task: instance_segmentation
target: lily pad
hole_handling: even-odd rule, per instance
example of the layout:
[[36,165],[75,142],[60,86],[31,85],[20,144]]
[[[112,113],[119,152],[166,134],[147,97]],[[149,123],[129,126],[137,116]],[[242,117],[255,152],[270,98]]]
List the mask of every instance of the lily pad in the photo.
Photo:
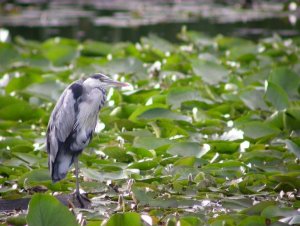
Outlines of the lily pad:
[[55,198],[49,195],[41,194],[35,194],[32,198],[29,204],[29,208],[28,212],[27,221],[29,226],[43,225],[44,226],[60,225],[71,226],[78,226],[75,216],[62,204]]

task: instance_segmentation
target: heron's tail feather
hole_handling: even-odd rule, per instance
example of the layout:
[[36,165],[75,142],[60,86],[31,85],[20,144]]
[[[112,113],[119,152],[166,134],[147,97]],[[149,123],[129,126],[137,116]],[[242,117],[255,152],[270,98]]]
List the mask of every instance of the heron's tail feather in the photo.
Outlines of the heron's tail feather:
[[49,163],[51,176],[52,177],[52,181],[55,182],[62,180],[66,175],[68,171],[68,170],[72,164],[74,159],[73,160],[74,156],[72,154],[62,151],[58,153],[58,154],[53,162],[50,161]]

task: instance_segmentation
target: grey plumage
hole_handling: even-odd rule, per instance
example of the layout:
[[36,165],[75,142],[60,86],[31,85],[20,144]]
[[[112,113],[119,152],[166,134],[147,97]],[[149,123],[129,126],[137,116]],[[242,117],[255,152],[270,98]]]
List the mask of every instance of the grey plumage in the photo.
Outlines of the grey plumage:
[[[63,179],[66,175],[71,165],[75,162],[76,179],[78,176],[78,156],[90,142],[97,123],[98,115],[106,100],[106,90],[108,87],[127,86],[128,84],[111,80],[110,78],[102,74],[95,74],[85,79],[81,79],[74,82],[67,87],[62,94],[53,110],[49,120],[47,132],[47,142],[48,164],[52,180],[55,182]],[[77,181],[76,191],[79,196],[78,181]]]

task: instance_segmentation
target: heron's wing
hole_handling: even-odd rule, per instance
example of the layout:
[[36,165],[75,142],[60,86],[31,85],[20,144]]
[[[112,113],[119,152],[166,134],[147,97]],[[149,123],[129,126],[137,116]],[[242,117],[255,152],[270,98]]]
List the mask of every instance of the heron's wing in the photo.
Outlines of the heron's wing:
[[105,101],[105,92],[98,89],[92,89],[87,91],[88,95],[83,95],[81,100],[78,106],[78,114],[76,114],[76,121],[73,130],[76,131],[76,136],[73,136],[70,140],[70,149],[74,151],[78,150],[82,150],[88,145],[92,138],[93,133],[95,129],[97,122],[99,111]]
[[76,119],[76,112],[78,104],[78,100],[82,93],[82,89],[81,80],[72,83],[69,87],[67,87],[64,91],[60,97],[51,115],[49,122],[47,134],[47,150],[51,157],[52,161],[54,161],[61,144],[65,142],[69,135],[72,133]]

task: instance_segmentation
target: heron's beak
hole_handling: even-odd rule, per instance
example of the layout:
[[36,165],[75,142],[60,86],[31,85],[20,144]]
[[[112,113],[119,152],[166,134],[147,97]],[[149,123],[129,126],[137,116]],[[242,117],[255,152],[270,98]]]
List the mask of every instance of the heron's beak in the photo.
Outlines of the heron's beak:
[[120,82],[112,80],[108,80],[106,81],[107,83],[108,84],[113,87],[126,87],[131,85],[128,83]]

